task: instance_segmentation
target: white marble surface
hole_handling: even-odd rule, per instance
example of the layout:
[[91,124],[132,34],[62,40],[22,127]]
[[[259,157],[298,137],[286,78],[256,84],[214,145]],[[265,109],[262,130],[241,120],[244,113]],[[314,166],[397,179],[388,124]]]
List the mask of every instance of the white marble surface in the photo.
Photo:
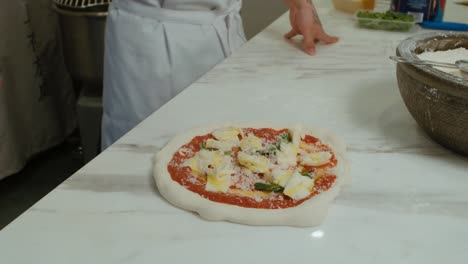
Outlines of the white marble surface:
[[[323,0],[320,11],[328,31],[341,37],[341,41],[333,46],[320,46],[316,57],[307,57],[292,44],[282,40],[282,34],[288,30],[287,16],[283,16],[244,47],[150,117],[111,148],[103,153],[0,232],[0,263],[61,263],[296,263],[316,262],[325,263],[466,263],[468,256],[468,159],[455,155],[432,142],[417,126],[405,108],[398,91],[394,64],[386,57],[393,55],[397,44],[410,34],[370,31],[356,28],[350,18],[330,10]],[[315,228],[253,227],[223,222],[208,222],[191,213],[173,207],[159,196],[151,176],[151,158],[173,135],[195,126],[227,120],[283,122],[298,121],[309,124],[318,124],[342,136],[348,142],[353,182],[336,201],[323,225]],[[458,6],[453,13],[463,21],[468,10]]]

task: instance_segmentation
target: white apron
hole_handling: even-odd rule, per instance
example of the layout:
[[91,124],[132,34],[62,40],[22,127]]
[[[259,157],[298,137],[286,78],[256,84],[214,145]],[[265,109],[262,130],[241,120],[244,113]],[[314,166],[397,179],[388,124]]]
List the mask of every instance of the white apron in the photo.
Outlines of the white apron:
[[102,138],[102,149],[106,148],[192,83],[229,55],[246,41],[239,12],[242,0],[114,0],[110,8],[107,24],[104,75]]

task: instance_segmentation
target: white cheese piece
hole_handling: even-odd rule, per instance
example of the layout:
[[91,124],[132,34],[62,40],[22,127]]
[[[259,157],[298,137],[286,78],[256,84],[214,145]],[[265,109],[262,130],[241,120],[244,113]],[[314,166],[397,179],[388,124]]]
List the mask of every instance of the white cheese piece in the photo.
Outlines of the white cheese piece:
[[276,169],[273,169],[271,174],[270,177],[273,183],[277,184],[283,187],[285,187],[287,183],[290,179],[294,172],[293,170],[287,170],[279,168],[274,168]]
[[304,135],[303,128],[300,126],[298,125],[293,128],[289,130],[289,132],[292,138],[292,144],[297,148],[299,148],[301,142]]
[[223,151],[231,151],[233,147],[237,146],[239,145],[239,141],[238,138],[234,138],[236,139],[224,141],[220,141],[212,139],[210,139],[206,140],[205,144],[206,148],[213,149],[215,149]]
[[196,153],[195,156],[185,161],[184,165],[189,166],[192,170],[192,172],[198,175],[200,175],[208,173],[209,167],[214,167],[221,162],[222,157],[223,155],[218,151],[211,151],[203,149]]
[[249,153],[253,153],[254,152],[262,149],[262,140],[258,137],[252,134],[249,134],[241,140],[240,144],[240,148],[244,151]]
[[299,171],[295,171],[287,183],[283,192],[286,195],[290,197],[295,200],[300,200],[305,198],[311,194],[313,189],[314,183],[314,181],[310,178],[306,176],[302,176]]
[[297,147],[292,144],[282,142],[280,146],[281,150],[276,152],[278,166],[285,169],[291,167],[296,166],[297,164],[297,155],[298,151]]
[[300,150],[304,150],[306,152],[316,152],[320,149],[315,145],[311,144],[304,143],[306,142],[301,142],[300,145]]
[[207,183],[205,186],[205,190],[215,192],[227,192],[227,191],[231,185],[231,176],[234,172],[234,169],[232,165],[232,161],[230,157],[223,156],[218,164],[212,168],[208,169],[207,178]]
[[213,192],[221,192],[226,193],[229,188],[231,184],[231,176],[230,174],[218,175],[208,174],[207,177],[207,182],[205,186],[205,190]]
[[301,164],[309,166],[320,166],[325,164],[329,162],[332,156],[333,155],[329,152],[316,152],[312,153],[303,153],[301,154],[299,159]]
[[212,135],[218,140],[222,141],[226,141],[236,139],[238,139],[238,135],[241,134],[241,130],[239,128],[233,127],[227,127],[219,129],[218,129],[212,132]]
[[255,173],[267,173],[269,172],[270,164],[270,160],[267,158],[263,156],[259,155],[251,155],[244,152],[239,152],[238,155],[238,160],[240,164]]

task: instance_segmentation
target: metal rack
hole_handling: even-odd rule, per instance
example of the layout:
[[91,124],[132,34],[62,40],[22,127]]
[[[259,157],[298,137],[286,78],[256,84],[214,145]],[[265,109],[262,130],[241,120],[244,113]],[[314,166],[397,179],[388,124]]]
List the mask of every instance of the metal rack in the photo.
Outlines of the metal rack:
[[105,6],[109,5],[112,1],[113,0],[53,0],[56,5],[60,7],[70,8],[79,9],[84,9],[92,7],[101,6]]

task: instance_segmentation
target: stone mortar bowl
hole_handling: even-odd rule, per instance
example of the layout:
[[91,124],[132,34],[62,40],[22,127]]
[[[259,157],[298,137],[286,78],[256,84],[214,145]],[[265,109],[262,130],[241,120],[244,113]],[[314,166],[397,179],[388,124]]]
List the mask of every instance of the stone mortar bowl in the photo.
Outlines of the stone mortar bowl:
[[[400,93],[408,110],[416,121],[430,137],[443,146],[462,155],[468,155],[468,79],[466,79],[449,74],[425,65],[417,65],[397,63],[397,76]],[[397,49],[397,55],[408,58],[417,58],[417,54],[423,53],[425,51],[441,51],[463,47],[468,49],[468,33],[442,32],[434,32],[415,36],[407,39],[401,42]]]

